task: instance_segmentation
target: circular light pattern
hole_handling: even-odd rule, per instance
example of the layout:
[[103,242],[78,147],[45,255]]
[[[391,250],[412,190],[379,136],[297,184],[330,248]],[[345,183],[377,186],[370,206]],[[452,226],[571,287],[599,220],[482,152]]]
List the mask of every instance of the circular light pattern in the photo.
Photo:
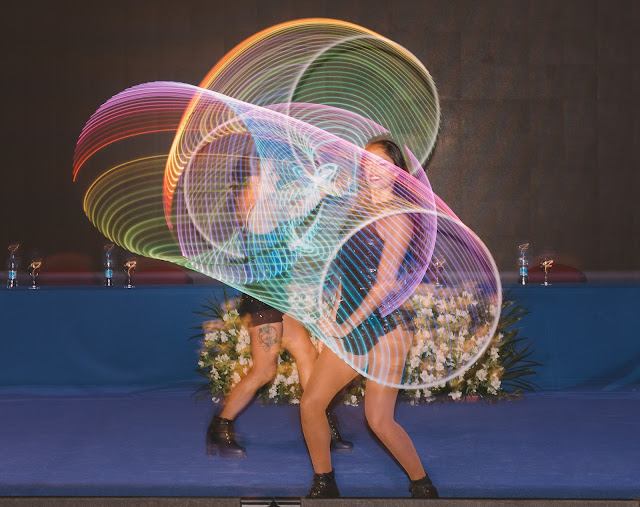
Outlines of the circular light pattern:
[[[496,266],[487,249],[432,190],[422,167],[434,144],[439,124],[439,106],[435,85],[425,68],[413,55],[390,40],[356,25],[334,20],[310,19],[282,24],[259,33],[235,48],[212,69],[200,86],[166,82],[147,83],[123,91],[102,105],[83,129],[74,158],[74,178],[85,192],[84,209],[91,222],[112,241],[140,255],[166,260],[197,270],[251,295],[301,321],[358,372],[385,385],[407,388],[426,388],[459,376],[479,357],[494,337],[501,305],[501,289]],[[398,142],[408,163],[409,173],[364,149],[371,140],[392,139]]]
[[[351,23],[331,19],[311,18],[283,23],[259,32],[234,48],[209,72],[199,86],[255,105],[266,106],[278,104],[284,114],[297,117],[328,131],[341,128],[341,122],[332,118],[300,117],[305,108],[288,111],[289,105],[310,103],[334,106],[384,126],[386,132],[401,145],[407,146],[421,164],[425,162],[435,143],[440,123],[440,108],[436,88],[432,78],[422,63],[405,48],[375,32]],[[202,126],[197,97],[186,112],[171,150],[165,178],[165,206],[170,209],[174,187],[195,146],[191,134]],[[370,138],[354,138],[352,142],[363,148]]]

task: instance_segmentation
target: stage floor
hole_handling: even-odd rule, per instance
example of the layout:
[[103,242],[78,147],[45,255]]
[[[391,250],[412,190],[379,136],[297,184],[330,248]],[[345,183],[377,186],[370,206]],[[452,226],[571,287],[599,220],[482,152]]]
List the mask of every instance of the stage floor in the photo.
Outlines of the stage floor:
[[[183,386],[124,393],[87,393],[52,391],[35,395],[17,391],[0,393],[0,496],[264,496],[297,497],[306,495],[312,478],[312,470],[301,433],[298,407],[251,405],[236,423],[240,441],[248,448],[248,458],[236,460],[205,456],[204,433],[214,409],[212,402],[191,399],[192,388]],[[520,400],[489,405],[482,401],[411,406],[403,403],[397,406],[396,417],[413,438],[424,465],[443,497],[507,498],[607,498],[628,499],[640,496],[640,391],[615,392],[564,392],[531,394]],[[356,443],[354,454],[334,456],[334,466],[342,496],[361,497],[407,497],[408,478],[366,430],[363,407],[337,407],[343,435]]]

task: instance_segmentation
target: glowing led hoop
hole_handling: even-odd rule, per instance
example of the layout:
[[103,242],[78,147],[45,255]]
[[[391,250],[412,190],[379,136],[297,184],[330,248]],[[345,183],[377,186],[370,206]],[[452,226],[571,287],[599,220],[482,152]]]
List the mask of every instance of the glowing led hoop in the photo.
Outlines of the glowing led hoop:
[[[148,83],[124,91],[103,104],[83,128],[74,157],[74,179],[86,188],[84,203],[86,215],[109,239],[134,252],[183,265],[214,277],[298,318],[357,371],[380,383],[394,387],[426,388],[457,378],[475,362],[493,339],[501,308],[501,289],[496,265],[486,247],[432,191],[421,165],[432,149],[438,132],[440,111],[436,87],[424,66],[409,51],[370,30],[337,20],[311,19],[279,24],[252,37],[235,48],[211,70],[200,87],[168,82]],[[359,280],[385,249],[392,249],[402,260],[369,323],[345,339],[324,335],[319,323],[327,311],[327,281],[336,259],[340,260],[344,302],[354,305],[367,290]],[[385,64],[395,69],[383,77],[408,96],[423,97],[429,110],[386,108],[374,86],[362,88],[355,103],[318,92],[313,71],[343,48],[364,48],[370,61],[353,52],[345,61],[366,62],[370,72],[386,72]],[[399,140],[413,176],[362,149],[368,140],[389,136]],[[375,237],[376,223],[410,216],[412,233],[407,245]],[[381,206],[373,205],[364,170],[371,165],[393,184],[393,196]],[[345,83],[355,80],[349,65],[335,59],[335,76],[344,76]],[[413,69],[416,88],[402,89],[407,75],[398,69]],[[122,161],[129,148],[135,148],[135,155]],[[357,113],[363,103],[370,118]],[[350,309],[337,309],[348,319]],[[405,372],[405,360],[413,366]]]

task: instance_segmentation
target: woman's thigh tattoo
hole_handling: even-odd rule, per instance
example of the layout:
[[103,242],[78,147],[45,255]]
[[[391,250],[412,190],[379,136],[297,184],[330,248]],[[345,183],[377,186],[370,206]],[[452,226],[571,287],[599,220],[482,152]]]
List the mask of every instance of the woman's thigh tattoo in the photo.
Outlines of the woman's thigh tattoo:
[[258,338],[260,346],[266,351],[268,352],[272,346],[278,342],[277,337],[277,332],[276,327],[270,324],[266,324],[259,327]]

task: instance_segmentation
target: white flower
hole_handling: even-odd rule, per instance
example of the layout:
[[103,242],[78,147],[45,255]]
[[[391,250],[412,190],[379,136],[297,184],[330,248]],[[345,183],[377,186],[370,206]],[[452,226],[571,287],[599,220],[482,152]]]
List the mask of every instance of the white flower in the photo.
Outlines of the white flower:
[[419,365],[420,361],[418,357],[414,356],[410,361],[410,365],[411,369],[416,369]]
[[494,390],[496,390],[500,388],[501,382],[498,376],[494,374],[491,378],[491,385]]
[[469,312],[465,310],[457,309],[456,310],[456,316],[460,318],[465,319],[469,316]]
[[204,367],[204,362],[200,360],[201,361],[198,361],[199,368],[200,366],[201,368]]
[[230,329],[228,331],[231,336],[236,336],[238,333],[236,328],[234,327]]
[[222,343],[226,343],[228,340],[228,338],[226,334],[225,333],[221,333],[220,336],[220,342]]
[[292,398],[290,401],[290,403],[295,405],[300,404],[300,400],[296,398]]
[[485,381],[487,378],[487,370],[483,368],[476,372],[476,377],[481,381]]
[[350,401],[352,405],[356,405],[358,401],[357,397],[354,395],[352,395],[350,399]]
[[419,329],[416,333],[416,337],[420,338],[420,341],[429,340],[430,336],[430,334],[426,329],[422,328],[423,329]]
[[460,391],[454,391],[456,392],[451,392],[447,395],[450,396],[455,402],[455,400],[459,400],[461,398],[462,392]]
[[229,313],[225,313],[222,318],[224,322],[227,322],[230,318],[230,317]]
[[490,358],[493,360],[497,360],[499,356],[498,348],[496,347],[491,347],[490,352]]

